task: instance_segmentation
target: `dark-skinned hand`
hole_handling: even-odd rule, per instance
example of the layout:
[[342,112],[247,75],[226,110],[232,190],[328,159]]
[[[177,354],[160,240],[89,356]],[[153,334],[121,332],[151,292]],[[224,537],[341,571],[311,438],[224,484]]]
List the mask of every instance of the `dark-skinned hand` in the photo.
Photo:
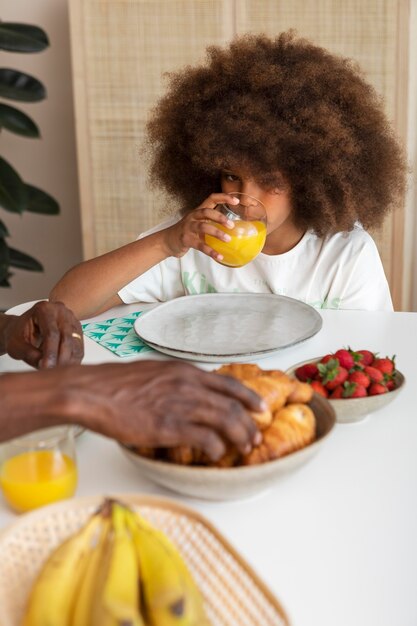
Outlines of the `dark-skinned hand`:
[[20,316],[9,315],[1,316],[1,345],[3,350],[13,358],[21,360],[38,369],[50,368],[59,365],[75,364],[81,362],[84,354],[84,350],[81,325],[72,312],[61,303],[51,303],[41,300]]
[[[229,442],[246,454],[254,444],[259,444],[261,436],[248,412],[264,410],[263,402],[258,396],[235,379],[203,371],[193,365],[171,361],[156,361],[148,360],[123,364],[107,364],[66,369],[67,405],[71,407],[72,419],[78,423],[124,443],[148,447],[170,447],[180,445],[188,445],[204,451],[213,460],[219,459],[225,452],[225,442]],[[60,373],[55,370],[47,373],[55,376]]]

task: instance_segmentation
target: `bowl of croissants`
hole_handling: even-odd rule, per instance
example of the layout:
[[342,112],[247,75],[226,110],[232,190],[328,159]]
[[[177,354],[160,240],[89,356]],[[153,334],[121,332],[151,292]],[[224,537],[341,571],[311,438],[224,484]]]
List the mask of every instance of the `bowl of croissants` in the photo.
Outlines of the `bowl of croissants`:
[[261,413],[251,413],[262,434],[262,442],[245,455],[230,445],[222,459],[214,463],[200,451],[186,446],[167,448],[137,448],[121,444],[123,450],[130,460],[139,468],[141,475],[169,489],[185,495],[212,500],[229,500],[252,496],[268,488],[280,477],[302,466],[315,455],[334,427],[336,419],[334,410],[327,399],[314,392],[310,385],[299,381],[279,370],[263,370],[254,364],[233,363],[221,366],[215,373],[234,377],[263,397],[268,408]]

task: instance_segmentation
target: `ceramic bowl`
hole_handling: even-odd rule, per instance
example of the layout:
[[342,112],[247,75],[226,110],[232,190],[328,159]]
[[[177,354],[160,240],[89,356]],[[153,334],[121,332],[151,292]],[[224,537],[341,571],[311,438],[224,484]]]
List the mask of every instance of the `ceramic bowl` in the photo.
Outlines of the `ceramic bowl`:
[[[329,400],[330,405],[334,408],[336,416],[337,423],[353,423],[361,421],[370,414],[384,407],[397,397],[404,386],[405,382],[405,376],[396,369],[396,388],[388,393],[360,398],[342,399]],[[322,357],[318,357],[295,364],[285,372],[291,376],[295,376],[295,370],[299,367],[309,363],[318,363]]]
[[316,420],[317,436],[314,442],[302,449],[279,459],[258,465],[228,468],[217,468],[197,466],[186,466],[158,460],[148,459],[137,454],[127,446],[120,444],[124,452],[137,468],[141,476],[145,476],[154,482],[179,493],[189,496],[210,500],[230,500],[248,497],[259,493],[273,485],[277,480],[289,472],[293,471],[305,464],[317,453],[335,425],[335,416],[334,409],[326,399],[315,393],[309,404],[315,414]]

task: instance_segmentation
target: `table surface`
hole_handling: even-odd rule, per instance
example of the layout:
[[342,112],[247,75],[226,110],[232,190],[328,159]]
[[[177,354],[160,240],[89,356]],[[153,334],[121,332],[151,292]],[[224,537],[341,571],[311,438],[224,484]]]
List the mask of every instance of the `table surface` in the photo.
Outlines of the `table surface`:
[[[295,363],[333,351],[343,346],[378,351],[382,356],[396,354],[398,367],[406,377],[406,386],[392,403],[357,424],[337,424],[332,434],[316,456],[298,471],[279,479],[273,488],[251,499],[228,502],[208,502],[179,496],[155,485],[142,477],[113,441],[89,432],[78,438],[77,451],[80,478],[77,495],[138,493],[168,496],[192,506],[214,523],[258,573],[283,604],[294,626],[417,626],[417,603],[414,598],[417,575],[417,414],[415,404],[417,381],[417,313],[396,313],[322,310],[323,327],[317,335],[304,343],[288,348],[257,362],[266,369],[286,369]],[[85,363],[123,360],[87,338]],[[137,304],[114,308],[94,319],[106,319],[144,308]],[[0,372],[24,370],[28,367],[3,355],[0,359]],[[17,518],[0,499],[0,529]],[[141,358],[167,358],[156,353],[148,353]],[[212,369],[215,364],[200,364],[206,369]]]

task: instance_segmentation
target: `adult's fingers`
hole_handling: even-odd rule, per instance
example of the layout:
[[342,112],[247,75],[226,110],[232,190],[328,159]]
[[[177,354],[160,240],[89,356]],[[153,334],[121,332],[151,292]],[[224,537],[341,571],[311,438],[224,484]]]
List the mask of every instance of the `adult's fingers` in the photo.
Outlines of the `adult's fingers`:
[[249,410],[257,412],[263,411],[267,409],[267,406],[265,402],[260,396],[233,377],[216,374],[212,372],[201,372],[203,378],[203,382],[209,387],[223,394],[227,395],[236,399],[247,407]]
[[34,322],[37,326],[41,340],[41,345],[42,357],[39,362],[39,368],[47,368],[52,367],[58,364],[62,365],[80,362],[83,356],[83,348],[82,329],[80,324],[71,311],[65,307],[62,303],[52,303],[42,302],[37,305],[33,315]]
[[24,361],[29,365],[35,368],[40,368],[39,363],[42,357],[41,351],[35,347],[27,345],[26,347],[25,345]]
[[220,435],[213,430],[204,426],[187,424],[184,428],[180,429],[178,445],[188,445],[203,451],[214,461],[218,460],[226,453],[226,446]]
[[81,324],[76,325],[75,322],[70,333],[69,332],[61,333],[61,339],[57,361],[59,365],[72,364],[80,363],[84,355],[84,344]]
[[39,362],[38,367],[42,369],[45,368],[53,367],[57,364],[59,348],[60,347],[61,335],[57,322],[57,318],[55,313],[45,302],[46,306],[39,308],[34,312],[33,320],[37,327],[41,341],[40,346],[42,357]]
[[199,404],[192,413],[189,418],[192,423],[201,425],[216,431],[222,438],[230,443],[234,446],[243,454],[248,453],[253,445],[259,444],[261,440],[261,436],[254,421],[239,401],[230,398],[226,398],[222,395],[213,392],[209,393],[203,391],[200,396],[201,400]]

